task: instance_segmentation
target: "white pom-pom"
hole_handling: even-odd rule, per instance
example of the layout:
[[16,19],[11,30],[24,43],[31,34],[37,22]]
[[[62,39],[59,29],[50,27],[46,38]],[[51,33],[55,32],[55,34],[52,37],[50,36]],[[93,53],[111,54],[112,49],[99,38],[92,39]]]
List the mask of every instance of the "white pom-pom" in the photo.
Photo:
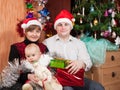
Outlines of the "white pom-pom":
[[21,28],[25,29],[27,26],[26,24],[23,24],[22,23]]
[[75,18],[72,18],[72,21],[75,22]]

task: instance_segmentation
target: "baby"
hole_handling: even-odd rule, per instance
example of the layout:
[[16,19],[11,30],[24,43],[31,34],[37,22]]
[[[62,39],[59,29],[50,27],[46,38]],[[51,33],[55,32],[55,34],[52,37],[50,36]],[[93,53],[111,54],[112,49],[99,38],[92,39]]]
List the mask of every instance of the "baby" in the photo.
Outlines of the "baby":
[[62,87],[58,81],[53,75],[52,77],[52,74],[47,67],[49,65],[50,61],[50,60],[53,58],[49,56],[41,53],[39,48],[40,47],[35,44],[30,44],[28,45],[27,45],[25,49],[26,63],[26,67],[31,69],[31,72],[35,73],[36,77],[39,78],[38,84],[35,83],[31,81],[29,81],[23,85],[22,90],[33,90],[33,86],[34,88],[35,86],[36,90],[41,90],[39,89],[43,90],[45,89],[46,90],[62,90]]

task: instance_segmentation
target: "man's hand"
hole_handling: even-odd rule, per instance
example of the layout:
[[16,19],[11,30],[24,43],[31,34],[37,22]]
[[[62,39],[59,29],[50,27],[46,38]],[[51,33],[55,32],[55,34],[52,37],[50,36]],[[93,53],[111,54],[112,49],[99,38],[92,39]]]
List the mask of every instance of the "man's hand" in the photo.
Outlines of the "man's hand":
[[72,60],[68,63],[70,64],[65,68],[70,70],[68,70],[68,73],[72,74],[76,74],[79,70],[83,68],[84,69],[85,69],[85,65],[86,66],[84,62],[82,61]]

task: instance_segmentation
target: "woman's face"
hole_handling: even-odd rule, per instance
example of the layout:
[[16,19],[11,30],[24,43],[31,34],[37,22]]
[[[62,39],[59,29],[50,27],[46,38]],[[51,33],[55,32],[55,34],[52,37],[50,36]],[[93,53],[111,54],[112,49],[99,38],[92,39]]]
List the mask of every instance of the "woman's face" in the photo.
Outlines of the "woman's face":
[[26,31],[25,34],[26,38],[31,41],[34,42],[38,41],[40,37],[41,34],[41,30],[37,28],[34,28],[36,29]]

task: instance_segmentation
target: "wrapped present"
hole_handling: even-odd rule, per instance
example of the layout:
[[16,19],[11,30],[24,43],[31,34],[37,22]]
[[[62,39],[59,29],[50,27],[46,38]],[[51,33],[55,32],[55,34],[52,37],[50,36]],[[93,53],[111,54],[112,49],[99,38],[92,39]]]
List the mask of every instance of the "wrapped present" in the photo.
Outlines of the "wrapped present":
[[65,68],[69,63],[70,60],[67,60],[59,58],[54,58],[56,59],[52,59],[50,62],[50,67],[52,68],[56,68],[56,71],[55,76],[58,80],[62,86],[82,86],[80,87],[84,86],[84,69],[80,69],[76,74],[72,74],[68,73],[68,69],[65,69]]
[[62,59],[54,58],[56,59],[52,59],[50,62],[50,67],[55,68],[59,68],[63,69],[68,65],[69,61],[69,60]]

